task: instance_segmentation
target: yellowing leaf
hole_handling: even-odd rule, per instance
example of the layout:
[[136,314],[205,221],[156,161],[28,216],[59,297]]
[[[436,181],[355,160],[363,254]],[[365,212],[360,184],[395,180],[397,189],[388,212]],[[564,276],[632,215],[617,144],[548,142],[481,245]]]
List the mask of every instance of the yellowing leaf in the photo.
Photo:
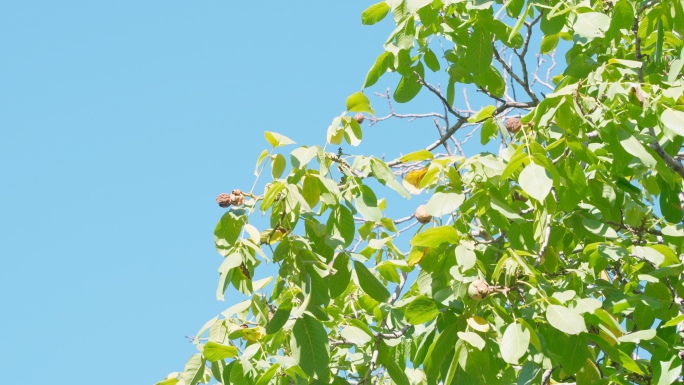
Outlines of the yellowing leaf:
[[473,329],[480,332],[485,333],[489,331],[490,327],[487,321],[481,317],[477,316],[473,316],[467,319],[467,324]]
[[264,133],[267,141],[275,148],[296,143],[289,138],[283,135],[274,132],[266,131]]
[[428,170],[428,168],[426,167],[419,170],[411,171],[407,173],[404,177],[404,181],[408,183],[410,185],[417,189],[420,189],[420,183],[426,174]]
[[427,253],[429,249],[429,247],[412,247],[409,253],[408,259],[407,262],[409,266],[413,266],[421,262],[424,257]]

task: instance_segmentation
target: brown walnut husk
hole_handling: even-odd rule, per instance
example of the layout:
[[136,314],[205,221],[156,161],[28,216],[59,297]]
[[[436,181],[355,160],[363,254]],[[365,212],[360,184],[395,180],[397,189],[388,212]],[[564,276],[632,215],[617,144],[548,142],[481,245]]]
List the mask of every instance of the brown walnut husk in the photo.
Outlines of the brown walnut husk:
[[521,127],[522,126],[519,118],[513,117],[511,117],[506,120],[505,124],[506,128],[510,133],[514,134],[520,131]]
[[232,203],[232,198],[230,194],[222,193],[223,194],[219,194],[216,200],[220,207],[225,207],[223,208],[229,207]]

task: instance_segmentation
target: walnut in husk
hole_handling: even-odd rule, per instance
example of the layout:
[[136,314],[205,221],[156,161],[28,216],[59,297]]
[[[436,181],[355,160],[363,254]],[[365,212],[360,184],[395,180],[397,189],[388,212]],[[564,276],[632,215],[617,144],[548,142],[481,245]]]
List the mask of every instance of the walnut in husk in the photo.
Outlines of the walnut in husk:
[[415,212],[415,216],[418,221],[423,224],[430,222],[432,220],[432,216],[426,212],[425,208],[427,207],[424,205],[422,205],[417,208]]
[[521,123],[519,118],[513,117],[511,117],[506,120],[505,124],[506,128],[510,133],[514,134],[520,131],[521,127]]
[[359,112],[354,117],[354,119],[358,122],[356,123],[362,124],[365,119],[365,115],[364,114]]
[[468,294],[471,299],[476,300],[481,300],[487,297],[491,290],[490,286],[486,282],[482,280],[475,280],[469,285],[468,290]]
[[242,191],[238,189],[234,189],[231,194],[232,202],[232,204],[237,206],[240,205],[244,204],[245,199],[244,195]]
[[232,203],[232,198],[230,194],[222,193],[223,194],[219,194],[216,200],[220,207],[225,207],[223,208],[229,207]]
[[238,189],[234,189],[230,194],[223,193],[218,196],[216,200],[220,207],[226,208],[232,205],[236,205],[236,206],[244,204],[245,197],[242,191]]

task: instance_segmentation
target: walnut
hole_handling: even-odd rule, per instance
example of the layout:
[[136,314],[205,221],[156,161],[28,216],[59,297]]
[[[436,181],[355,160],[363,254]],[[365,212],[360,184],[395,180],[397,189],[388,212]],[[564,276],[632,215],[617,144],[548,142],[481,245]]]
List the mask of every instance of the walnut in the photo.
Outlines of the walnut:
[[231,194],[221,193],[223,194],[219,194],[216,200],[220,207],[225,207],[223,208],[229,207],[232,203],[232,196]]
[[218,196],[216,200],[220,207],[226,208],[232,205],[236,205],[236,206],[244,204],[245,198],[244,194],[240,189],[235,189],[229,194],[223,193]]
[[365,119],[365,115],[364,114],[359,112],[354,117],[355,120],[360,124],[362,124]]
[[521,123],[519,118],[511,117],[506,120],[505,124],[506,128],[510,133],[514,134],[520,131],[521,127]]
[[242,191],[238,189],[234,189],[230,195],[231,196],[232,204],[238,206],[244,204],[245,199],[244,195]]
[[430,222],[432,220],[432,216],[427,213],[425,209],[427,207],[424,205],[422,205],[417,208],[415,212],[415,216],[418,221],[423,224]]
[[468,290],[468,294],[471,299],[476,300],[481,300],[485,298],[489,295],[490,291],[490,287],[485,281],[481,280],[475,280],[469,285]]

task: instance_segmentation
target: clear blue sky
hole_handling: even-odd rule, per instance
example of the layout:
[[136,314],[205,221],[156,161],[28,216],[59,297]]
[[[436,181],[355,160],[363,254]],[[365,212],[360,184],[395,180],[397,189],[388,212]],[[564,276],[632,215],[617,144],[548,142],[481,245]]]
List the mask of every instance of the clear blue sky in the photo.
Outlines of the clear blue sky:
[[[360,13],[372,2],[235,2],[224,0],[190,1],[35,1],[6,1],[0,4],[0,214],[0,295],[2,305],[0,357],[4,384],[151,384],[180,369],[195,349],[183,336],[194,334],[202,324],[237,300],[233,291],[223,303],[214,299],[221,257],[214,251],[212,230],[223,212],[215,203],[215,195],[236,188],[250,189],[254,162],[265,145],[263,130],[282,132],[300,144],[324,144],[327,125],[344,110],[345,97],[358,90],[393,26],[389,20],[371,28],[360,25]],[[391,157],[423,147],[436,139],[434,124],[426,121],[408,126],[389,123],[365,129],[364,152]],[[440,105],[424,91],[408,112],[429,112]],[[396,84],[396,78],[388,77],[376,90]],[[371,99],[378,110],[384,109],[380,100]]]

